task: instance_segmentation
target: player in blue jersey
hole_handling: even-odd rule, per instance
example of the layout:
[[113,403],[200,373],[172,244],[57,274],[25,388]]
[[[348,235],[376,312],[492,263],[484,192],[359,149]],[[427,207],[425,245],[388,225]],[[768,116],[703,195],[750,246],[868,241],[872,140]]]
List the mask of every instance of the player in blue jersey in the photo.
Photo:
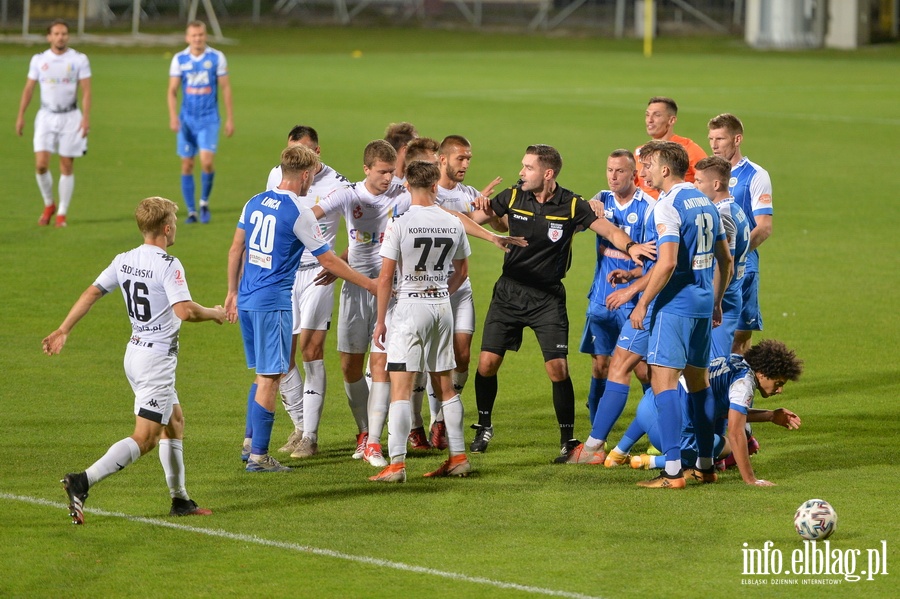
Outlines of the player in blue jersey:
[[[745,357],[735,354],[715,358],[710,365],[710,381],[715,403],[716,434],[715,451],[731,452],[745,483],[758,486],[774,486],[771,482],[757,478],[750,463],[747,440],[744,434],[744,423],[749,422],[771,422],[793,431],[801,426],[801,419],[789,409],[762,410],[753,408],[754,394],[757,390],[763,398],[779,395],[787,381],[797,381],[802,372],[802,361],[780,341],[764,340],[751,348]],[[615,450],[627,454],[635,443],[645,434],[654,445],[660,443],[655,400],[652,390],[647,390],[638,407],[636,416]],[[684,419],[681,443],[682,460],[688,477],[699,482],[709,482],[692,468],[698,453],[685,386],[680,385],[678,390]],[[665,457],[642,454],[631,458],[630,463],[633,468],[651,469],[664,467]],[[726,422],[729,426],[727,436],[724,431]]]
[[281,156],[282,182],[275,188],[254,196],[244,206],[228,257],[228,290],[225,306],[228,322],[240,321],[248,367],[256,369],[256,378],[248,397],[248,414],[245,441],[251,444],[246,470],[252,472],[289,470],[267,453],[274,420],[274,407],[279,381],[289,368],[293,323],[291,290],[304,248],[308,249],[321,265],[337,276],[374,293],[375,282],[354,270],[332,252],[311,209],[299,205],[298,196],[305,195],[312,184],[319,161],[317,154],[307,146],[297,145],[285,149]]
[[720,214],[734,261],[734,270],[732,279],[727,288],[722,303],[722,324],[714,328],[712,333],[710,359],[731,354],[735,331],[739,325],[742,304],[742,286],[750,240],[750,227],[746,214],[733,200],[729,193],[728,184],[732,167],[726,159],[716,156],[701,159],[695,166],[695,186],[714,203]]
[[750,347],[752,331],[762,331],[763,323],[759,302],[759,257],[757,249],[772,233],[773,220],[772,187],[768,172],[742,155],[740,147],[743,140],[743,124],[734,114],[725,113],[712,118],[708,123],[710,147],[714,155],[723,157],[731,163],[732,167],[729,190],[735,201],[744,211],[748,219],[751,231],[749,250],[743,284],[743,301],[741,319],[735,337],[732,351],[742,354]]
[[[210,222],[209,200],[215,173],[214,158],[217,147],[220,119],[218,109],[218,94],[221,93],[226,115],[224,129],[226,137],[231,137],[234,131],[232,104],[232,94],[226,60],[223,53],[207,46],[206,25],[200,21],[192,21],[187,25],[186,36],[187,48],[174,56],[170,66],[170,75],[167,98],[171,130],[177,132],[177,152],[181,159],[181,186],[188,213],[185,223],[195,223],[199,220],[195,204],[194,157],[199,153],[201,166],[200,223]],[[183,96],[180,114],[177,98],[179,87]]]
[[[678,143],[652,141],[641,147],[642,176],[661,193],[654,211],[657,234],[657,261],[650,273],[646,288],[631,313],[630,320],[635,329],[645,329],[644,318],[649,317],[647,361],[651,371],[651,383],[657,402],[662,450],[666,456],[666,469],[660,476],[638,485],[653,488],[684,488],[685,482],[681,466],[679,443],[682,425],[677,389],[679,376],[684,372],[697,437],[698,449],[697,468],[713,481],[716,475],[713,460],[713,399],[709,384],[708,368],[711,328],[721,323],[721,302],[732,273],[733,263],[719,213],[709,199],[684,180],[689,161],[687,152]],[[714,285],[714,269],[720,272]]]
[[[615,282],[613,273],[617,271],[631,271],[637,268],[637,264],[629,256],[617,249],[603,236],[597,235],[597,264],[593,282],[588,295],[589,301],[580,352],[592,354],[592,380],[588,399],[589,417],[593,424],[599,401],[604,394],[611,360],[621,329],[634,305],[635,299],[627,289],[631,282],[626,283],[624,290]],[[625,149],[617,149],[608,156],[606,167],[606,173],[609,189],[597,193],[591,201],[602,203],[606,220],[623,230],[634,240],[643,240],[645,222],[657,201],[635,186],[636,163],[633,154]],[[646,368],[638,376],[647,382]],[[626,376],[630,378],[630,369]]]

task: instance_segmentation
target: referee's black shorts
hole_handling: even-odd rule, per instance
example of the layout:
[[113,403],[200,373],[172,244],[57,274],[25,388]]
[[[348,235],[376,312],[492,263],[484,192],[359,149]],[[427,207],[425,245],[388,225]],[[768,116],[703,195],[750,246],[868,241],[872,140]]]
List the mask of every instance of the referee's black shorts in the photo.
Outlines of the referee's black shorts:
[[540,289],[522,284],[515,280],[502,275],[494,286],[492,298],[483,329],[481,350],[497,354],[503,356],[507,350],[518,351],[522,342],[523,328],[528,327],[534,331],[541,348],[545,361],[560,358],[566,358],[568,353],[568,324],[565,289],[561,283],[546,289]]

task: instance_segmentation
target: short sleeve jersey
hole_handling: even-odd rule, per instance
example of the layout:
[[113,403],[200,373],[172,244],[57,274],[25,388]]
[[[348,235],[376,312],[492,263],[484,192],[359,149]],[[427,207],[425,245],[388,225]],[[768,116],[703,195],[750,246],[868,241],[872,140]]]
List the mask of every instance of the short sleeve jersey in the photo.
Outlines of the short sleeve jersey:
[[169,76],[181,78],[182,99],[180,119],[198,124],[211,124],[219,122],[218,103],[217,105],[218,78],[228,75],[227,62],[224,53],[209,47],[198,57],[192,55],[189,47],[174,56],[171,62]]
[[[756,226],[756,218],[761,215],[767,215],[771,216],[773,212],[771,179],[767,171],[744,157],[732,169],[731,178],[729,182],[729,190],[735,201],[744,211],[748,219],[751,232]],[[755,249],[748,254],[746,272],[757,273],[759,261],[758,251]]]
[[[682,146],[688,154],[688,168],[685,174],[684,180],[689,183],[693,183],[695,179],[695,165],[700,160],[707,157],[706,152],[695,142],[689,138],[673,135],[669,140]],[[640,147],[635,149],[634,156],[638,163],[638,171],[635,175],[635,181],[636,185],[653,198],[658,198],[659,194],[658,190],[648,186],[644,180],[639,177],[640,167]]]
[[527,247],[513,247],[505,254],[502,274],[526,286],[543,288],[560,285],[571,264],[572,254],[571,247],[573,235],[580,230],[589,228],[597,218],[587,201],[570,191],[558,185],[553,194],[545,203],[539,203],[532,192],[513,187],[503,190],[491,199],[492,210],[500,217],[508,216],[509,235],[525,237],[528,243]]
[[727,409],[733,409],[745,415],[753,404],[754,394],[757,388],[756,378],[749,364],[739,354],[732,354],[728,356],[724,356],[714,359],[710,365],[710,383],[717,408],[717,415],[721,412],[720,405],[727,405]]
[[380,250],[380,256],[397,261],[395,296],[399,302],[408,301],[431,303],[449,300],[448,281],[452,273],[452,260],[460,260],[469,256],[471,252],[467,237],[460,219],[436,206],[413,206],[392,222]]
[[145,244],[139,247],[116,256],[109,266],[99,275],[93,285],[105,293],[112,292],[117,286],[121,289],[132,328],[131,344],[150,351],[171,355],[178,355],[178,340],[181,321],[175,314],[172,306],[177,303],[192,300],[183,268],[178,258],[170,255],[156,246]]
[[319,205],[326,215],[333,214],[343,215],[347,225],[349,249],[348,256],[349,264],[355,269],[368,276],[376,276],[380,270],[381,262],[379,251],[390,220],[403,213],[410,207],[411,199],[408,191],[401,185],[391,185],[385,193],[375,196],[367,190],[363,180],[349,187],[332,192],[320,201]]
[[740,311],[742,303],[742,287],[750,238],[750,230],[747,218],[744,212],[730,197],[715,204],[721,217],[734,261],[733,277],[728,286],[722,302],[723,315],[736,315]]
[[[312,184],[305,196],[298,196],[298,201],[301,205],[311,208],[316,205],[326,196],[333,191],[344,188],[350,185],[350,181],[331,167],[323,164],[321,169],[315,176]],[[330,247],[334,248],[335,241],[340,219],[340,213],[327,213],[318,222],[323,235]],[[274,189],[282,181],[281,165],[272,168],[267,183],[267,189]],[[308,248],[305,249],[301,258],[301,264],[309,264],[317,261]]]
[[318,222],[310,209],[299,205],[296,194],[276,188],[257,195],[250,199],[244,207],[237,226],[245,231],[245,257],[238,295],[238,306],[240,310],[259,311],[292,310],[291,290],[304,248],[308,248],[314,256],[319,256],[331,248],[322,235]]
[[[440,207],[465,214],[471,213],[474,209],[474,203],[476,198],[481,195],[480,191],[471,186],[466,185],[458,182],[454,188],[448,189],[438,186],[435,204]],[[456,293],[464,293],[471,289],[471,280],[467,277]]]
[[[604,215],[607,220],[622,230],[634,240],[642,240],[644,236],[644,229],[656,200],[637,189],[631,199],[623,205],[616,200],[613,192],[606,190],[597,193],[593,199],[604,203]],[[597,235],[596,245],[597,251],[597,264],[593,281],[588,297],[591,303],[604,306],[606,299],[617,287],[608,282],[609,274],[616,269],[630,270],[635,268],[636,264],[626,253],[619,250],[604,237]],[[635,306],[635,300],[631,300],[621,307],[629,310]]]
[[669,281],[654,300],[654,310],[694,318],[708,318],[712,315],[714,299],[713,284],[715,243],[726,238],[719,212],[706,196],[689,183],[680,183],[661,195],[653,211],[658,235],[658,248],[667,243],[678,243],[677,260],[675,269]]
[[69,48],[62,55],[58,55],[49,49],[32,57],[29,67],[27,78],[38,82],[40,86],[41,107],[54,112],[62,112],[74,109],[77,105],[77,92],[78,82],[91,77],[90,65],[86,55]]

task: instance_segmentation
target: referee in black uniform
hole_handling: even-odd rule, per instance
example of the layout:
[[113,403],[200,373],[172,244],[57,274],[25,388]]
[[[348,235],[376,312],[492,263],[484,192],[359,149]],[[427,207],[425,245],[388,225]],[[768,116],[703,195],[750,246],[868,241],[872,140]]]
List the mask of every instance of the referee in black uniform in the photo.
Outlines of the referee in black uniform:
[[565,290],[562,280],[571,264],[571,241],[576,232],[589,229],[604,237],[639,263],[641,256],[652,256],[652,248],[634,243],[626,233],[603,218],[598,218],[586,200],[557,184],[556,180],[562,167],[562,160],[558,151],[551,146],[539,144],[526,148],[518,185],[499,193],[472,216],[478,221],[499,216],[508,226],[510,236],[523,236],[529,244],[524,247],[513,247],[505,256],[502,273],[495,286],[483,329],[481,352],[475,380],[476,399],[479,416],[475,438],[470,447],[471,452],[485,452],[493,435],[492,412],[498,389],[497,375],[507,350],[517,351],[521,345],[523,329],[530,326],[538,339],[553,388],[553,401],[560,430],[561,458],[579,443],[574,439],[575,399],[567,364],[568,342],[568,322]]

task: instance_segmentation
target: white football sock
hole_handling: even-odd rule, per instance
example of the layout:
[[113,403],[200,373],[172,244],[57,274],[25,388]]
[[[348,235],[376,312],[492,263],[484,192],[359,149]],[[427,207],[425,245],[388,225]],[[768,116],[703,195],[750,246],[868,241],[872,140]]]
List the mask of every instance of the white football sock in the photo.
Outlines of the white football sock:
[[[387,417],[390,401],[390,383],[386,382],[372,382],[368,399],[368,431],[369,435],[367,444],[379,444],[384,427],[384,422]],[[410,430],[407,427],[407,436]]]
[[49,170],[42,174],[36,174],[36,179],[45,207],[53,205],[53,179],[52,174]]
[[415,380],[411,400],[412,424],[412,428],[423,427],[423,423],[422,410],[427,378],[429,378],[425,372],[419,372]]
[[303,386],[304,382],[296,365],[283,375],[279,383],[279,390],[281,394],[282,402],[295,427],[299,430],[304,430],[304,403]]
[[302,362],[306,376],[303,387],[303,410],[304,432],[305,437],[307,432],[317,437],[317,433],[324,405],[326,382],[325,369],[323,359],[310,362]]
[[161,439],[159,442],[159,457],[166,477],[166,481],[170,491],[170,496],[173,498],[177,497],[188,501],[189,497],[185,487],[185,472],[183,458],[183,441],[179,439]]
[[363,432],[368,430],[367,406],[369,391],[365,376],[357,381],[352,383],[343,382],[348,399],[348,404],[359,431]]
[[392,463],[401,461],[405,461],[407,444],[407,440],[411,424],[410,405],[410,400],[402,400],[390,403],[388,427],[389,434],[388,439],[388,451]]
[[430,420],[430,424],[434,424],[435,421],[443,421],[444,417],[441,410],[441,401],[437,399],[436,395],[434,392],[430,375],[428,378],[427,390],[428,394],[429,407],[431,415]]
[[450,400],[443,402],[442,409],[446,427],[448,440],[449,450],[452,454],[464,453],[465,449],[464,433],[463,429],[464,413],[464,409],[459,395],[455,395]]
[[469,371],[468,370],[460,372],[460,371],[453,370],[451,373],[451,377],[453,386],[456,393],[461,396],[469,375]]
[[58,215],[66,215],[73,194],[75,181],[74,175],[60,175],[58,187],[59,202]]
[[667,475],[672,476],[676,476],[682,472],[682,466],[680,460],[671,460],[673,461],[666,460],[665,465],[665,471]]
[[130,437],[126,437],[112,445],[103,457],[98,460],[85,471],[88,479],[89,486],[101,481],[108,476],[124,468],[139,459],[140,455],[140,449],[136,441]]

